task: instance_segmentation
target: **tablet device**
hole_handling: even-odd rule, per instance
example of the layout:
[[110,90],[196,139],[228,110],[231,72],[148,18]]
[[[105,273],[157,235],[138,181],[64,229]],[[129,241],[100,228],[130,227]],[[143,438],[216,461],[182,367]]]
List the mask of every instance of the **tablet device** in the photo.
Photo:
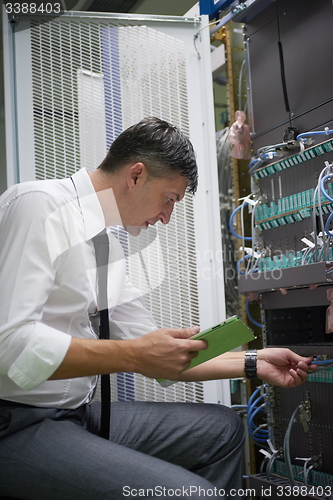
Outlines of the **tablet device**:
[[[207,349],[202,351],[198,351],[198,356],[192,360],[190,365],[187,370],[207,361],[217,356],[249,342],[257,337],[253,336],[253,331],[241,320],[236,316],[232,316],[225,321],[213,327],[198,333],[189,338],[194,340],[201,339],[206,341],[208,345]],[[160,384],[165,387],[176,382],[165,379],[157,379]]]

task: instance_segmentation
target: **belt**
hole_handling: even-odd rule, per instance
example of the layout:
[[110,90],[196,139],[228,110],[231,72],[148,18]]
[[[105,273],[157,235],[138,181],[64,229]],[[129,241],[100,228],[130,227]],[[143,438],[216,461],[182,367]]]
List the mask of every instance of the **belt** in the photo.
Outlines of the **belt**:
[[11,401],[7,400],[0,399],[0,407],[14,407],[31,408],[35,408],[35,406],[21,403]]

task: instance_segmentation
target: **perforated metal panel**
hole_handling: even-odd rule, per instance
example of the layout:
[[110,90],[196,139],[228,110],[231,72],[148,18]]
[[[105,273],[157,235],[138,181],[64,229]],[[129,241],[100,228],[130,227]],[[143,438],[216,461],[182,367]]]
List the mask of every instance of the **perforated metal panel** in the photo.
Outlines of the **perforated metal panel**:
[[[100,26],[97,24],[61,22],[57,20],[50,22],[31,20],[31,48],[33,95],[35,167],[36,179],[69,177],[82,166],[88,166],[90,170],[96,168],[96,164],[89,165],[89,160],[101,159],[105,156],[106,148],[101,152],[99,137],[94,128],[101,113],[101,85],[96,90],[97,77],[103,78],[100,41]],[[84,119],[88,119],[92,137],[87,146],[85,139],[87,139],[88,129],[83,130]],[[105,117],[104,123],[97,126],[105,128]],[[81,125],[81,143],[80,140],[80,123]]]
[[[106,26],[101,23],[70,23],[57,20],[49,23],[33,22],[31,32],[32,43],[35,153],[36,157],[36,179],[68,176],[83,166],[92,171],[106,155],[106,137],[109,146],[121,131],[146,116],[157,116],[167,120],[178,126],[189,136],[189,125],[184,42],[146,26]],[[193,206],[192,195],[187,195],[184,201],[176,207],[172,222],[167,227],[159,226],[153,243],[149,245],[150,231],[145,231],[141,238],[130,238],[129,276],[131,280],[141,291],[159,326],[186,326],[200,323],[195,268],[195,252]],[[202,384],[182,384],[166,389],[161,388],[156,382],[139,375],[129,376],[113,376],[113,397],[124,399],[180,400],[189,401],[203,400]]]
[[105,117],[104,80],[103,74],[93,72],[81,69],[77,69],[77,76],[78,104],[78,110],[80,137],[81,167],[85,168],[90,172],[94,170],[96,165],[99,165],[105,156],[106,148]]

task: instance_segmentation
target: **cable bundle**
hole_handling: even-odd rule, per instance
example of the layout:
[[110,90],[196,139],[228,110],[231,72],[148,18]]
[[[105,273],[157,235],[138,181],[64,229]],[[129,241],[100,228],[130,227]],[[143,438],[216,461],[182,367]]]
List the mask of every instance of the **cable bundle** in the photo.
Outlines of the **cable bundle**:
[[267,404],[264,402],[260,404],[260,402],[264,400],[264,396],[260,394],[261,388],[262,387],[258,387],[251,396],[248,402],[247,409],[247,423],[248,431],[249,435],[257,445],[267,444],[267,440],[269,439],[269,434],[267,428],[267,424],[262,424],[258,426],[254,423],[254,419],[258,413],[263,412],[266,414],[265,408]]
[[[313,199],[313,207],[312,214],[313,230],[314,248],[311,253],[314,254],[314,259],[316,263],[322,259],[326,261],[328,256],[329,242],[330,239],[333,235],[328,229],[332,219],[332,213],[328,218],[325,224],[324,221],[324,216],[322,208],[322,203],[326,198],[333,203],[333,199],[330,197],[325,188],[325,183],[330,177],[332,165],[325,161],[325,168],[320,172],[317,185],[314,192]],[[321,230],[321,238],[322,244],[320,248],[318,248],[318,238],[316,222],[316,214],[318,212]]]
[[238,313],[238,304],[237,279],[235,271],[236,261],[235,256],[236,250],[233,238],[231,238],[228,229],[229,218],[232,211],[232,179],[230,163],[230,144],[227,139],[229,132],[229,128],[227,127],[216,133],[217,158],[219,179],[220,205],[221,227],[221,231],[223,247],[223,261],[225,281],[227,315],[231,316]]

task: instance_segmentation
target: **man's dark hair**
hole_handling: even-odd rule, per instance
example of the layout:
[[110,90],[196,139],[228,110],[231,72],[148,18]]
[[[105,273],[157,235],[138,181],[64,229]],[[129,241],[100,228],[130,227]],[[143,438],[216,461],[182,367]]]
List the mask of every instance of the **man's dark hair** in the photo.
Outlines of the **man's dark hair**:
[[121,133],[112,143],[107,155],[99,167],[105,172],[110,173],[116,172],[125,166],[132,163],[142,162],[146,167],[149,175],[153,177],[160,177],[165,178],[170,176],[170,174],[179,174],[188,178],[189,182],[188,186],[188,190],[194,194],[197,188],[198,180],[198,170],[194,150],[192,144],[178,128],[161,119],[153,117],[149,117],[143,119],[137,124],[130,127]]

